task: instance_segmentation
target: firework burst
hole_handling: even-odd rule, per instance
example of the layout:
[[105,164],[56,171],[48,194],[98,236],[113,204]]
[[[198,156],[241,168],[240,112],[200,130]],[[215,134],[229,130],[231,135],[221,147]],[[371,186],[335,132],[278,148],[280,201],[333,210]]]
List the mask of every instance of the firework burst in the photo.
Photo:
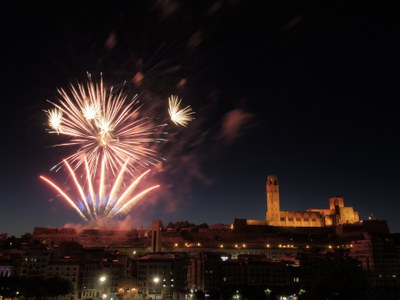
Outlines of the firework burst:
[[48,116],[48,124],[53,131],[51,131],[51,132],[59,134],[60,133],[60,129],[62,116],[62,111],[59,110],[55,108],[47,111],[46,112]]
[[[155,144],[166,141],[159,137],[165,134],[163,130],[165,124],[155,124],[150,117],[142,117],[136,96],[128,100],[128,95],[120,91],[105,88],[102,78],[99,83],[95,83],[89,78],[88,82],[84,84],[70,85],[70,90],[59,89],[60,100],[56,103],[49,101],[54,107],[46,111],[48,118],[49,132],[58,134],[67,138],[67,141],[55,146],[68,146],[75,147],[76,151],[65,159],[75,170],[84,164],[86,159],[91,174],[95,174],[100,162],[101,157],[105,156],[105,167],[115,174],[124,166],[125,162],[129,161],[130,168],[126,168],[126,172],[134,176],[139,171],[163,160],[154,149]],[[61,165],[60,162],[55,168]]]
[[159,187],[159,185],[155,185],[143,190],[139,193],[135,194],[137,188],[144,176],[148,174],[150,169],[143,173],[134,180],[130,182],[130,184],[123,188],[123,178],[127,171],[128,161],[126,161],[120,170],[118,176],[116,176],[115,181],[112,186],[106,183],[107,173],[105,166],[107,158],[105,155],[101,162],[99,184],[95,185],[92,178],[88,162],[84,157],[84,162],[86,173],[86,179],[83,183],[78,180],[76,175],[69,163],[65,160],[63,161],[66,167],[79,195],[78,200],[72,200],[76,198],[69,195],[53,181],[43,176],[39,177],[47,183],[60,194],[63,198],[78,214],[85,221],[101,219],[102,218],[111,218],[128,213],[136,203],[151,191]]
[[182,99],[179,99],[178,96],[171,95],[168,99],[169,106],[168,111],[171,120],[174,124],[179,125],[186,127],[190,121],[191,121],[195,118],[192,115],[195,113],[190,106],[181,109],[180,107]]

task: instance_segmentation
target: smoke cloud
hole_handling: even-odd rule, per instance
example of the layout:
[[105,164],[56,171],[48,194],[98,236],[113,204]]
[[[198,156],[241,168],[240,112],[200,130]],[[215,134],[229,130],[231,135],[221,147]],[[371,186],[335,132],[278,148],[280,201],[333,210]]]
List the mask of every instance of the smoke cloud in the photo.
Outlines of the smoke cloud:
[[227,142],[231,142],[238,138],[243,132],[245,127],[249,122],[252,119],[253,115],[240,109],[234,109],[225,114],[222,121],[221,136],[222,140]]

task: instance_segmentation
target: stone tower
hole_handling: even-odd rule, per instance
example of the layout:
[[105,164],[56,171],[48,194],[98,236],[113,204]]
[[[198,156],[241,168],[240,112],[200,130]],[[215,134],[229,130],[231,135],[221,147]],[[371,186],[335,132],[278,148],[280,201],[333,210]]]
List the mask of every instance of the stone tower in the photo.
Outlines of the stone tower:
[[279,185],[278,181],[277,176],[273,175],[269,176],[267,176],[266,188],[267,194],[267,206],[266,219],[270,225],[274,225],[280,222],[280,206],[279,189]]

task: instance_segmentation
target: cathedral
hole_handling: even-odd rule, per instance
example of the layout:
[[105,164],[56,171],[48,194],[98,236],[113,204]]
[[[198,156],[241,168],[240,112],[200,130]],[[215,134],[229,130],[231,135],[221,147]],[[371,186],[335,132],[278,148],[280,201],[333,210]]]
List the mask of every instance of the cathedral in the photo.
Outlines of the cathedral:
[[273,175],[267,177],[266,188],[267,207],[266,216],[266,221],[247,220],[247,225],[266,225],[286,227],[319,227],[334,226],[359,222],[359,213],[351,207],[345,207],[343,197],[337,196],[333,196],[329,198],[329,208],[325,209],[308,209],[305,211],[281,211],[280,206],[279,185],[277,176]]

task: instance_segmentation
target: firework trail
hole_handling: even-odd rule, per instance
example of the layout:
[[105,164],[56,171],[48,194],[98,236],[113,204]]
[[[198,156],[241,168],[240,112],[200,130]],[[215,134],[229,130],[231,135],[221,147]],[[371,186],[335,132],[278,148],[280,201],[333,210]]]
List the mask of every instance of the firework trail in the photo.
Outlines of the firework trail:
[[[155,185],[143,190],[137,194],[133,195],[144,176],[148,174],[150,169],[143,173],[130,183],[122,193],[122,187],[124,174],[128,171],[128,161],[126,161],[120,170],[119,173],[110,189],[106,182],[107,172],[105,167],[107,158],[105,155],[101,162],[101,167],[100,178],[98,186],[94,185],[91,174],[89,164],[84,157],[84,163],[86,171],[86,184],[79,182],[74,171],[70,165],[66,160],[63,161],[68,171],[70,176],[73,180],[80,197],[78,200],[74,200],[56,184],[51,180],[43,176],[39,177],[54,189],[59,192],[66,201],[78,214],[82,219],[86,221],[104,218],[111,218],[128,213],[137,202],[152,190],[157,189],[160,185]],[[99,192],[96,194],[95,190]]]
[[[100,160],[104,155],[105,168],[115,175],[124,165],[127,160],[130,167],[124,169],[133,176],[142,169],[161,162],[162,160],[152,145],[166,141],[159,137],[165,134],[163,130],[165,124],[153,124],[151,117],[142,117],[136,96],[132,99],[128,99],[128,95],[120,91],[116,91],[112,88],[108,90],[104,87],[103,80],[95,84],[90,77],[86,84],[79,83],[75,86],[71,84],[68,92],[63,89],[58,90],[60,98],[57,103],[49,101],[54,107],[46,111],[48,118],[49,132],[66,137],[67,141],[55,146],[71,146],[76,148],[76,152],[65,159],[75,170],[87,161],[88,166],[91,174],[95,174],[100,164]],[[61,162],[54,167],[60,167]]]
[[190,106],[181,109],[180,106],[182,99],[179,99],[178,96],[171,95],[168,99],[169,106],[168,111],[171,120],[174,124],[179,125],[186,127],[190,121],[191,121],[195,118],[191,116],[196,112],[193,112]]

